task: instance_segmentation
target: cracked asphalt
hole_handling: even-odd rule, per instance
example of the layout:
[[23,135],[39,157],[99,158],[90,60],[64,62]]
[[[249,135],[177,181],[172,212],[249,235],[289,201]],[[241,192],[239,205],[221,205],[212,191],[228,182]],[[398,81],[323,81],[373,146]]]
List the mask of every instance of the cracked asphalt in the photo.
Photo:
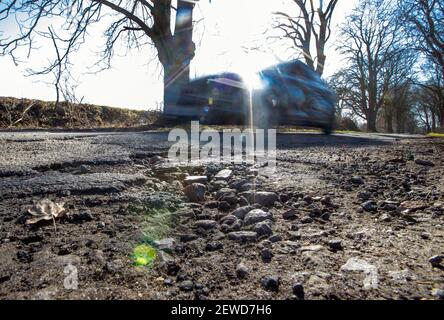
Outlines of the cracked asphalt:
[[[444,227],[443,140],[404,135],[360,134],[341,134],[326,136],[313,133],[280,133],[277,137],[277,170],[271,175],[257,175],[257,167],[244,165],[198,164],[180,166],[169,164],[164,157],[172,143],[167,141],[168,132],[120,132],[2,131],[0,138],[0,299],[339,299],[442,299],[444,295]],[[134,247],[140,244],[150,220],[142,213],[152,206],[165,208],[174,215],[167,233],[162,235],[156,260],[152,268],[135,267],[131,256]],[[65,203],[68,214],[57,222],[57,229],[51,223],[35,226],[26,225],[27,210],[43,199]],[[78,289],[66,289],[64,269],[70,263],[78,269]],[[200,176],[204,192],[199,196],[197,186],[187,188],[187,178]],[[226,168],[231,173],[221,179],[216,174]],[[249,222],[256,213],[254,225]]]

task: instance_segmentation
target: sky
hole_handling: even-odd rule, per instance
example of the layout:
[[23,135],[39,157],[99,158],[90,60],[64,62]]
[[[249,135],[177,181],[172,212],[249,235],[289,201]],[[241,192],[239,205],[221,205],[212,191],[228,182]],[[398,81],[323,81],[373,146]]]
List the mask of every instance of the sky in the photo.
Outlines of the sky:
[[[194,20],[200,20],[195,28],[194,41],[197,45],[196,55],[191,64],[191,77],[227,71],[236,72],[245,75],[290,58],[297,53],[293,49],[289,49],[289,43],[282,40],[266,39],[275,32],[271,29],[274,11],[283,11],[290,14],[296,11],[292,0],[210,0],[201,0],[194,12]],[[163,93],[161,66],[152,58],[154,53],[150,47],[124,52],[113,59],[111,69],[95,74],[88,72],[97,58],[97,52],[103,43],[100,26],[96,26],[81,49],[73,58],[73,73],[78,81],[76,92],[78,98],[83,97],[83,102],[118,107],[143,110],[158,108],[161,104]],[[48,83],[51,79],[26,76],[26,69],[42,67],[54,53],[54,49],[45,43],[28,58],[23,54],[17,67],[9,56],[0,57],[0,96],[8,96],[46,100],[55,100],[55,91],[53,86]],[[331,75],[341,64],[341,58],[334,49],[335,35],[334,33],[327,49],[327,62],[325,76]],[[339,0],[333,21],[333,32],[337,32],[336,25],[342,23],[347,14],[351,11],[357,0]],[[0,28],[6,32],[13,32],[12,24],[2,24]]]

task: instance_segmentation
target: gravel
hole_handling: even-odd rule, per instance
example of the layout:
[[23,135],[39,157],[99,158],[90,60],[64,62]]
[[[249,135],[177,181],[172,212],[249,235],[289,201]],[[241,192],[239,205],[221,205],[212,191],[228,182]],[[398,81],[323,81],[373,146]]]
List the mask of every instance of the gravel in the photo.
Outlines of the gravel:
[[206,186],[202,184],[194,183],[184,188],[183,192],[191,202],[199,203],[204,201],[205,198]]
[[264,221],[268,220],[272,220],[273,216],[270,212],[266,212],[260,209],[256,209],[251,211],[245,216],[244,220],[244,224],[247,225],[251,225]]
[[277,292],[279,291],[280,281],[280,277],[276,275],[267,275],[261,280],[261,284],[264,289],[268,291],[272,291]]
[[239,231],[237,232],[232,232],[228,234],[228,239],[233,241],[244,242],[249,242],[254,241],[256,240],[258,235],[257,234],[256,232],[248,231]]

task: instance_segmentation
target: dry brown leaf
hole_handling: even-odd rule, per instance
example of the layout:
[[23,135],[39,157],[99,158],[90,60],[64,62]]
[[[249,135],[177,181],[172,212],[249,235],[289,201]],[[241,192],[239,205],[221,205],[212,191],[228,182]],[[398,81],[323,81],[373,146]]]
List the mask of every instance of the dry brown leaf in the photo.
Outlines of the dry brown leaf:
[[33,207],[28,210],[28,213],[32,215],[35,218],[31,218],[26,221],[26,224],[35,224],[41,221],[46,221],[53,220],[55,227],[55,219],[60,217],[64,215],[66,211],[64,207],[64,203],[54,202],[48,199],[44,199],[36,203]]

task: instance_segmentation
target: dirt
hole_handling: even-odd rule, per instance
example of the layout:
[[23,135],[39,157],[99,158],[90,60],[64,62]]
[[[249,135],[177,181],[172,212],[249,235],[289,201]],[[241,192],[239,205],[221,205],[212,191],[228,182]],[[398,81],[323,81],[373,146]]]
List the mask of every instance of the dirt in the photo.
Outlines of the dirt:
[[[213,164],[176,167],[165,161],[166,146],[161,146],[142,136],[123,136],[83,137],[78,140],[84,147],[70,145],[71,140],[44,137],[44,144],[16,137],[1,145],[2,150],[20,151],[24,158],[14,160],[3,152],[0,204],[0,299],[431,299],[442,298],[444,287],[444,269],[440,257],[444,252],[444,200],[443,161],[444,141],[439,139],[374,139],[340,136],[326,138],[316,135],[283,135],[278,137],[278,165],[275,173],[263,174],[262,168]],[[39,225],[27,225],[28,209],[42,198],[65,204],[67,215]],[[153,246],[161,239],[171,239],[163,250],[158,248],[155,262],[149,267],[135,266],[132,254],[135,247],[145,243]],[[205,199],[202,203],[191,203],[184,194],[185,178],[189,176],[207,176]],[[215,176],[223,169],[232,169],[232,176],[217,182]],[[103,150],[103,158],[98,153],[88,154],[90,149]],[[252,206],[240,214],[238,208],[248,204]]]
[[0,97],[0,129],[8,129],[12,128],[23,129],[42,129],[49,128],[80,129],[119,128],[123,129],[128,127],[139,128],[152,126],[160,117],[158,112],[152,111],[142,111],[87,104],[82,104],[63,102],[58,103],[38,100],[34,99],[21,99],[9,97]]

